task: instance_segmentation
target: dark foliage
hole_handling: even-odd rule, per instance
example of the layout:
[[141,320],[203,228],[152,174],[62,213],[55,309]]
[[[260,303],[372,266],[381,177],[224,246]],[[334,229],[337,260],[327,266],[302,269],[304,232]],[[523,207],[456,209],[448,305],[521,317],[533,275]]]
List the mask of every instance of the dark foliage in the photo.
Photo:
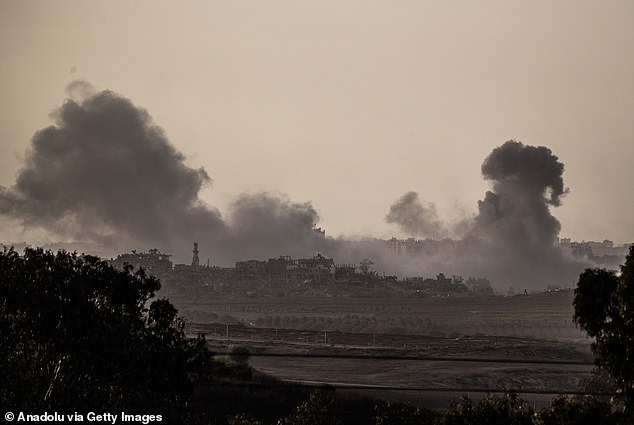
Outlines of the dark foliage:
[[605,425],[617,425],[616,415],[613,414],[611,403],[588,397],[576,397],[572,398],[566,397],[559,397],[551,401],[550,407],[541,411],[540,418],[544,425],[594,425],[598,424]]
[[627,415],[634,413],[634,246],[632,246],[619,275],[613,272],[600,269],[589,269],[580,275],[578,285],[575,291],[574,308],[575,308],[574,319],[578,326],[584,330],[595,339],[592,348],[596,363],[603,368],[614,378],[617,390],[622,397]]
[[225,377],[214,375],[218,378],[215,382],[208,385],[198,387],[193,394],[190,416],[196,418],[196,424],[213,424],[224,425],[230,417],[235,421],[244,420],[256,420],[264,424],[274,424],[280,418],[290,414],[302,403],[308,398],[309,392],[301,387],[273,384],[268,386],[266,382],[243,381],[243,374],[236,374],[232,372],[234,368],[226,368],[218,371]]
[[453,402],[451,406],[448,410],[438,421],[438,425],[533,425],[534,413],[531,407],[515,393],[510,393],[503,396],[491,396],[475,404],[469,397],[463,397]]
[[318,391],[313,391],[310,395],[308,399],[296,407],[295,411],[288,416],[279,420],[276,425],[344,425],[343,421],[336,413],[334,394],[330,392]]
[[196,379],[209,379],[210,356],[205,347],[204,338],[188,342],[175,308],[166,299],[151,300],[161,284],[140,270],[133,273],[131,269],[116,270],[94,257],[82,257],[64,252],[54,253],[37,249],[26,249],[22,257],[12,249],[0,253],[0,402],[8,409],[38,411],[123,411],[141,414],[162,414],[165,420],[183,418]]
[[401,403],[382,402],[376,404],[374,409],[375,415],[373,419],[373,425],[432,425],[437,415],[433,412],[419,407]]

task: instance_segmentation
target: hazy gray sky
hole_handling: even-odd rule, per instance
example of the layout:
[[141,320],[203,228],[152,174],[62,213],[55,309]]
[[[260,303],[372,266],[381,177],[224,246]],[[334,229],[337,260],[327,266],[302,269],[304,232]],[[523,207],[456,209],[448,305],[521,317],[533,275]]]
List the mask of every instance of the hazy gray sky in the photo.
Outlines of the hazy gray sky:
[[[491,150],[510,139],[549,147],[565,166],[564,181],[570,192],[552,212],[561,221],[563,237],[634,242],[634,24],[634,1],[548,1],[458,1],[198,1],[0,1],[0,186],[12,186],[33,133],[51,123],[49,113],[64,102],[66,86],[75,79],[86,79],[98,89],[111,89],[146,109],[193,168],[204,167],[213,181],[202,193],[204,201],[222,211],[240,193],[262,191],[286,194],[295,202],[311,201],[329,235],[399,236],[396,228],[383,220],[392,203],[409,191],[416,191],[424,202],[435,202],[442,218],[474,214],[488,187],[479,168]],[[20,231],[4,222],[0,239],[21,239]]]

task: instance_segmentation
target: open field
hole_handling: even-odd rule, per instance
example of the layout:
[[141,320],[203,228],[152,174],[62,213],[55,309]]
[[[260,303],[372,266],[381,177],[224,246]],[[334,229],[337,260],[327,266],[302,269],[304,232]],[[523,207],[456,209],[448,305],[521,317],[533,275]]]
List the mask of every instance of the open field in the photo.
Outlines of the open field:
[[508,336],[548,340],[587,341],[584,333],[578,330],[573,323],[572,291],[557,292],[503,297],[401,298],[360,298],[330,297],[276,298],[225,298],[190,300],[172,300],[184,317],[195,323],[208,323],[241,324],[261,328],[278,328],[358,333],[405,334],[459,337],[463,335]]
[[[386,299],[368,298],[229,298],[209,300],[172,300],[188,320],[187,331],[192,334],[206,333],[211,350],[225,353],[230,345],[246,346],[252,354],[248,362],[256,369],[284,380],[302,383],[360,387],[368,386],[401,388],[400,399],[425,400],[428,405],[445,404],[462,391],[511,389],[533,392],[574,392],[581,380],[588,377],[593,363],[588,340],[572,323],[572,291],[510,297]],[[538,396],[547,401],[548,395]]]
[[509,389],[530,393],[524,396],[538,406],[545,407],[556,393],[574,392],[582,379],[588,378],[592,369],[592,357],[587,343],[545,341],[507,337],[464,337],[454,338],[406,335],[368,334],[244,327],[240,325],[213,325],[191,324],[187,330],[194,332],[206,332],[209,339],[209,347],[216,352],[227,352],[233,346],[247,347],[250,353],[249,364],[257,370],[285,381],[303,384],[336,386],[339,391],[352,391],[392,400],[415,402],[429,408],[447,407],[451,400],[466,392],[476,399],[491,391]]

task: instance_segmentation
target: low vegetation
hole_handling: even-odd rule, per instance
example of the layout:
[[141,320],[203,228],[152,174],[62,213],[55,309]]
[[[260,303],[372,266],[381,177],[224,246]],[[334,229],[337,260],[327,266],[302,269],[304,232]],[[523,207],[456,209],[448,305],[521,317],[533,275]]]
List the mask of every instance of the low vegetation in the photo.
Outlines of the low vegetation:
[[166,423],[213,425],[411,424],[449,425],[488,424],[546,425],[565,424],[633,424],[634,374],[632,336],[634,319],[634,248],[629,254],[620,274],[590,270],[581,275],[574,302],[574,319],[594,340],[593,349],[600,371],[582,384],[591,390],[616,388],[615,397],[578,396],[556,398],[547,408],[536,410],[514,393],[488,397],[478,402],[463,396],[444,411],[432,411],[401,403],[392,403],[325,389],[318,390],[277,381],[252,369],[247,361],[251,352],[244,346],[236,345],[230,348],[226,357],[214,360],[203,338],[187,339],[183,329],[184,323],[168,300],[154,298],[160,282],[141,271],[116,270],[95,258],[61,252],[56,254],[36,249],[27,249],[22,256],[10,249],[0,254],[0,404],[7,409],[41,412],[48,410],[153,412],[161,415]]
[[243,298],[194,300],[190,299],[171,299],[189,323],[208,324],[214,323],[234,325],[239,324],[256,328],[281,328],[301,330],[355,333],[389,333],[393,334],[447,336],[470,335],[507,336],[545,340],[587,341],[586,334],[575,327],[572,317],[574,310],[572,304],[574,294],[571,289],[556,292],[510,296],[401,298],[308,297],[286,298]]

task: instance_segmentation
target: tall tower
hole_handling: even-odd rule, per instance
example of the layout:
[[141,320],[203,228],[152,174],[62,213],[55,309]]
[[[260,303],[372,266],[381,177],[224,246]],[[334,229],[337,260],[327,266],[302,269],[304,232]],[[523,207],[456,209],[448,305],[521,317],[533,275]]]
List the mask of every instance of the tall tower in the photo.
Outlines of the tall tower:
[[193,243],[194,246],[193,251],[192,266],[195,267],[199,266],[199,256],[198,243],[196,242]]

